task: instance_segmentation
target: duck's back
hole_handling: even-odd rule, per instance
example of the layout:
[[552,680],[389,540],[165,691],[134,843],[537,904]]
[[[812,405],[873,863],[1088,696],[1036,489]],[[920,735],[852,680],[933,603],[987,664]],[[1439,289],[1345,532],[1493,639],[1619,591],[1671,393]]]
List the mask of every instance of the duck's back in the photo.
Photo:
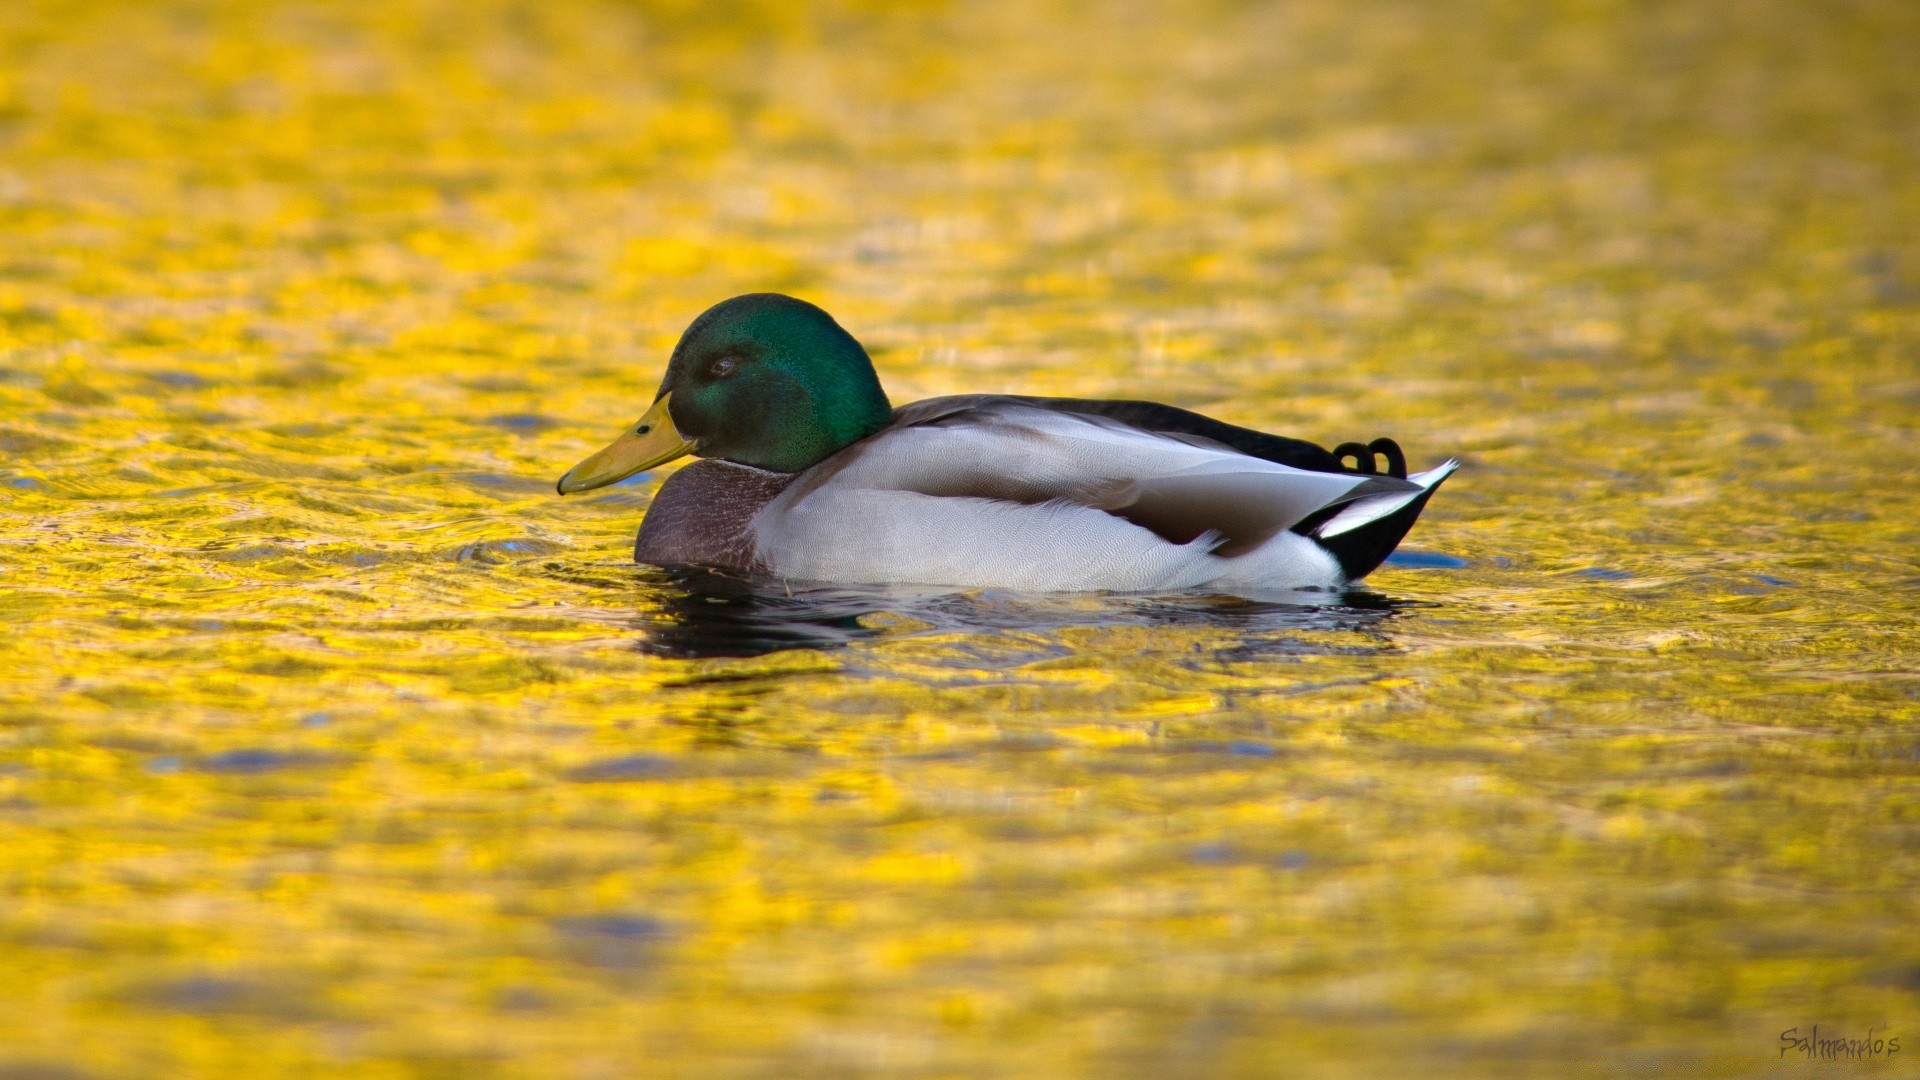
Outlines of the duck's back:
[[1314,443],[1237,426],[1175,406],[1142,400],[1057,398],[1008,395],[961,395],[924,400],[895,410],[896,424],[911,417],[993,402],[1008,402],[1066,414],[1103,418],[1146,432],[1204,439],[1255,458],[1308,471],[1342,473],[1347,471],[1335,454]]

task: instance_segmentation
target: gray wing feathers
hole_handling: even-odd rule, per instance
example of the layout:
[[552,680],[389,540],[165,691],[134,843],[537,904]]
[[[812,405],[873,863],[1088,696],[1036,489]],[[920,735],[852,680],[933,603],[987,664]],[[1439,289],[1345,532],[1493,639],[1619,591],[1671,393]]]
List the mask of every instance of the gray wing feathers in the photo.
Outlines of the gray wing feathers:
[[1183,545],[1208,530],[1222,534],[1222,554],[1251,548],[1318,511],[1362,497],[1420,490],[1416,484],[1392,478],[1306,471],[1249,457],[1209,440],[1153,434],[1105,418],[1057,412],[1013,402],[986,400],[961,407],[951,401],[904,426],[896,426],[865,445],[826,484],[1033,504],[1057,500],[1105,511]]
[[1061,589],[1092,580],[1111,588],[1185,587],[1215,578],[1237,556],[1255,551],[1308,516],[1357,499],[1419,493],[1421,486],[1395,478],[1306,471],[1253,458],[1204,439],[1164,437],[1113,421],[990,399],[942,399],[937,408],[901,410],[894,426],[834,458],[771,502],[754,521],[759,547],[777,574],[825,580],[885,580]]

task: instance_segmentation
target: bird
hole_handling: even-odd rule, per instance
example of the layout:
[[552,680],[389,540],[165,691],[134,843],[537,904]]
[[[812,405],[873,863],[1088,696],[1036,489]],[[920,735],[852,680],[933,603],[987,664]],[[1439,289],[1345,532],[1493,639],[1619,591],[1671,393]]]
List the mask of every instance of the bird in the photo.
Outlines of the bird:
[[757,292],[721,301],[694,319],[676,345],[651,408],[613,442],[567,471],[556,484],[561,495],[601,488],[692,453],[700,459],[669,475],[652,499],[635,540],[634,561],[662,567],[699,567],[804,583],[1056,592],[1340,590],[1371,573],[1393,551],[1458,461],[1407,476],[1404,453],[1390,438],[1333,448],[1240,427],[1169,405],[1147,402],[966,393],[892,407],[865,348],[822,308],[788,295]]

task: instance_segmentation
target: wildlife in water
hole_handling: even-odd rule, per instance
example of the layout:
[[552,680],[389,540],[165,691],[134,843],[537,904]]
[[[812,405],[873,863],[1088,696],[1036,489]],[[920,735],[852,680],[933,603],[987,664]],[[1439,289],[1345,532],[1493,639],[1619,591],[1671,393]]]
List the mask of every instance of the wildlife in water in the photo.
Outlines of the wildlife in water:
[[1457,461],[1408,476],[1403,453],[1391,439],[1334,448],[1235,426],[1157,402],[980,395],[943,396],[893,408],[862,345],[821,308],[781,294],[749,294],[718,303],[694,320],[675,347],[652,407],[614,442],[575,466],[557,482],[560,494],[596,489],[693,453],[702,459],[669,476],[652,501],[636,539],[635,560],[646,564],[707,566],[797,581],[845,584],[905,584],[1042,591],[1130,591],[1337,588],[1369,574],[1393,551]]

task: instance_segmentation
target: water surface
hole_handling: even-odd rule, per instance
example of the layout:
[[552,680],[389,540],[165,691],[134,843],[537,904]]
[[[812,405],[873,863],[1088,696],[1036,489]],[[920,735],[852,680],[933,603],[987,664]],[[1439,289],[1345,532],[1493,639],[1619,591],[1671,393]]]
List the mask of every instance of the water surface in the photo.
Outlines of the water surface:
[[[1920,436],[1920,9],[1909,3],[1418,4],[608,3],[23,0],[0,8],[0,527],[0,1077],[1115,1077],[1737,1075],[1817,1065],[1780,1056],[1785,1029],[1920,1037]],[[1326,444],[1393,435],[1418,467],[1464,459],[1398,557],[1355,591],[1309,597],[1049,597],[752,585],[632,566],[630,541],[660,476],[563,501],[552,480],[640,413],[679,330],[711,301],[763,288],[823,303],[869,346],[894,400],[972,391],[1153,398]]]

